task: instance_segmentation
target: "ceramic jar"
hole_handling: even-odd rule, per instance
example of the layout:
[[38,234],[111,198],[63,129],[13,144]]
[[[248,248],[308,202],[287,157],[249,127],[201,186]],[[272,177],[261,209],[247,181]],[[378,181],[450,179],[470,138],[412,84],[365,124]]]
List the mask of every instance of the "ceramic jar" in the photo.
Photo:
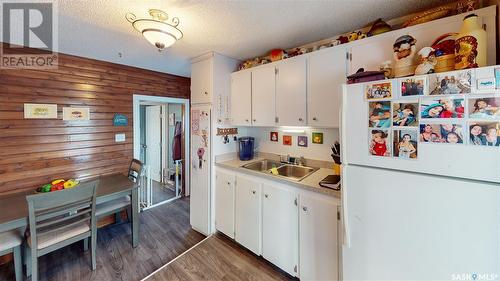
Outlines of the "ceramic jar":
[[487,34],[479,22],[478,16],[474,14],[470,14],[464,18],[463,24],[461,29],[455,40],[455,69],[459,70],[460,69],[482,67],[487,65]]

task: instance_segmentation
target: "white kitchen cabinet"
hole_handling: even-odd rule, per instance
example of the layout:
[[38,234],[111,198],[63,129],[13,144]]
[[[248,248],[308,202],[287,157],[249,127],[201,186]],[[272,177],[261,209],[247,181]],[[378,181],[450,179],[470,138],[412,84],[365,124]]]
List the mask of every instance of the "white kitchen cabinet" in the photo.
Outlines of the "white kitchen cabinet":
[[246,248],[258,255],[262,254],[261,253],[261,184],[257,178],[237,174],[236,179],[235,202],[235,240]]
[[307,69],[305,56],[300,56],[285,60],[277,65],[276,78],[276,115],[277,125],[284,126],[305,126],[307,123],[306,92],[307,91],[306,84],[306,75]]
[[339,122],[340,98],[342,91],[342,84],[346,82],[347,60],[347,51],[342,48],[330,48],[311,53],[308,59],[307,88],[307,97],[308,115],[307,120],[309,126],[318,127],[339,127]]
[[265,184],[263,184],[262,211],[262,256],[267,260],[274,264],[292,276],[297,276],[298,266],[298,219],[297,196],[294,191],[278,184],[274,185]]
[[211,59],[207,59],[192,63],[191,68],[191,103],[193,104],[208,103],[212,102],[212,76],[213,78],[212,63],[213,63]]
[[252,70],[251,88],[252,94],[251,110],[252,112],[252,125],[257,126],[276,126],[275,119],[275,83],[276,85],[275,76],[275,68],[273,64],[269,66],[262,66]]
[[252,90],[252,84],[251,80],[252,78],[251,71],[244,71],[240,72],[236,72],[231,74],[231,111],[232,125],[237,126],[247,126],[251,125],[252,113]]
[[234,205],[235,183],[235,174],[218,169],[216,172],[216,179],[215,202],[215,225],[217,230],[234,239]]
[[309,280],[339,280],[339,259],[338,230],[339,226],[338,205],[335,201],[326,199],[315,194],[305,194],[300,194],[299,202],[299,258],[300,278],[302,281]]

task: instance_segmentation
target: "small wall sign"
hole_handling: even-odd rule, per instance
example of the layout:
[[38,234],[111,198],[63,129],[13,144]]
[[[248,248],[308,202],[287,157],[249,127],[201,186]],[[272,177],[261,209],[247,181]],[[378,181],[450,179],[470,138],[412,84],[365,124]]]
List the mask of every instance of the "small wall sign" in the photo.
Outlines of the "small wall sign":
[[307,136],[298,136],[297,145],[301,147],[308,147],[308,140]]
[[89,108],[85,107],[64,107],[63,110],[63,120],[66,121],[85,121],[90,120],[90,112]]
[[286,135],[284,135],[283,138],[283,145],[286,145],[291,146],[292,144],[292,136]]
[[128,117],[126,115],[122,114],[115,114],[113,120],[113,125],[116,126],[128,126]]
[[312,135],[312,143],[315,144],[323,144],[323,133],[317,132],[313,132]]
[[55,104],[24,104],[24,118],[27,119],[57,119],[57,105]]
[[270,141],[277,142],[278,142],[278,132],[273,131],[271,132],[270,133]]

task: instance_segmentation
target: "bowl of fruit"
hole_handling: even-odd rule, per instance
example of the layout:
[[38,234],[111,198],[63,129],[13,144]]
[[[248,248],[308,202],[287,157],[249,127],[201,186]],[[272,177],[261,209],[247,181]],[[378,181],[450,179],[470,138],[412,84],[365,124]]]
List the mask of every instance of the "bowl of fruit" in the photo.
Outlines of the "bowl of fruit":
[[74,187],[78,185],[80,181],[73,179],[66,180],[62,179],[59,179],[55,180],[50,183],[45,184],[37,189],[35,193],[45,193],[57,191],[65,189],[69,189]]

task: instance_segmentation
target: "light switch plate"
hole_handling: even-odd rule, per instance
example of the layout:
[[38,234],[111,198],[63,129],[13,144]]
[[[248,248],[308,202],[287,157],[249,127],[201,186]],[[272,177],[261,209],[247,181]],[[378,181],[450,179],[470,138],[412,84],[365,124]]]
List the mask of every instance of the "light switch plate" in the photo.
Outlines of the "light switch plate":
[[126,138],[125,139],[125,134],[115,134],[115,142],[124,142]]

